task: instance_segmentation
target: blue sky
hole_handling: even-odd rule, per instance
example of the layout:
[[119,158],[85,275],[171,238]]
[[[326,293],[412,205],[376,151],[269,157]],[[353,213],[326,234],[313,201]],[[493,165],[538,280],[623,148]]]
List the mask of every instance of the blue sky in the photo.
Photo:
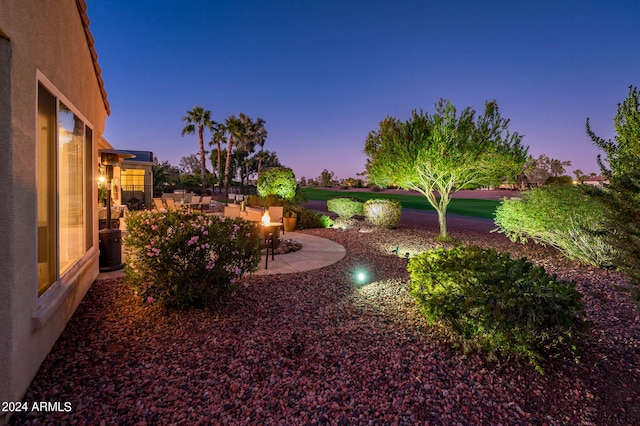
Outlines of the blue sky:
[[297,177],[317,177],[325,167],[343,179],[365,170],[364,139],[388,114],[405,120],[414,108],[433,112],[437,99],[450,99],[460,109],[469,105],[482,112],[486,100],[497,99],[502,116],[511,118],[511,129],[524,135],[523,141],[535,157],[543,153],[571,163],[585,173],[599,172],[596,162],[597,149],[585,134],[585,118],[590,117],[593,130],[604,138],[614,137],[613,122],[617,103],[626,98],[628,85],[640,85],[640,0],[446,1],[245,1],[87,0],[90,22],[111,108],[104,136],[118,149],[151,150],[161,160],[177,166],[181,157],[199,152],[196,135],[181,137],[183,115],[195,105],[204,105],[218,122],[240,112],[265,119],[268,136],[265,149],[277,152],[282,163],[294,169]]

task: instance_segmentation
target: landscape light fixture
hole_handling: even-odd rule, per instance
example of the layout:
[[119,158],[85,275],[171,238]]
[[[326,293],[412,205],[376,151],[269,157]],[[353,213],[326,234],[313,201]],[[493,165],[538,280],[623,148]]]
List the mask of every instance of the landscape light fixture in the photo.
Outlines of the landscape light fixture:
[[363,286],[370,283],[371,278],[371,274],[367,269],[363,268],[359,268],[352,271],[352,278],[354,282],[357,286]]

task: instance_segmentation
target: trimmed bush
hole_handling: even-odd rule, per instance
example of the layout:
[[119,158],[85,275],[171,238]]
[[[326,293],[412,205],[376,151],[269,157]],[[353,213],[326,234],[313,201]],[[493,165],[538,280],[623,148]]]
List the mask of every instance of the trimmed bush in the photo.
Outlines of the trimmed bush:
[[363,204],[363,213],[367,221],[377,227],[386,228],[395,228],[399,224],[401,216],[401,211],[402,207],[399,201],[385,199],[370,199]]
[[356,215],[363,215],[363,201],[350,197],[337,197],[339,198],[334,198],[327,201],[327,207],[329,211],[335,213],[342,219],[350,219]]
[[285,209],[285,214],[293,213],[297,214],[296,229],[327,228],[333,225],[332,219],[327,216],[300,206],[291,205]]
[[530,239],[539,244],[548,244],[557,248],[567,257],[584,264],[601,267],[607,267],[611,265],[614,253],[612,246],[608,244],[605,238],[604,221],[604,209],[579,187],[571,186],[545,186],[524,192],[521,199],[504,200],[498,207],[495,214],[495,222],[498,227],[498,232],[503,233],[512,241],[526,242]]
[[297,184],[293,170],[289,168],[281,167],[272,167],[261,172],[258,178],[257,187],[257,191],[260,196],[265,197],[269,195],[274,194],[279,196],[286,200],[292,200],[296,195]]
[[575,283],[558,280],[555,275],[549,276],[542,267],[536,267],[525,259],[513,260],[506,254],[499,254],[493,249],[484,249],[474,246],[461,246],[451,249],[440,248],[417,255],[409,261],[408,269],[411,277],[410,290],[424,313],[431,322],[439,321],[449,326],[468,344],[489,351],[491,356],[496,353],[521,357],[527,360],[542,374],[540,362],[545,356],[575,349],[575,344],[586,326],[582,295],[575,288]]
[[259,230],[252,224],[241,219],[232,219],[173,211],[150,210],[133,212],[127,216],[126,223],[128,232],[124,239],[127,261],[125,268],[126,279],[140,297],[149,302],[157,302],[168,308],[198,307],[211,306],[240,285],[239,281],[244,274],[256,270],[260,257],[262,240]]
[[247,195],[245,198],[245,202],[247,206],[256,207],[260,207],[265,208],[271,206],[285,206],[289,204],[287,201],[278,195],[274,194],[271,194],[267,196],[253,195]]

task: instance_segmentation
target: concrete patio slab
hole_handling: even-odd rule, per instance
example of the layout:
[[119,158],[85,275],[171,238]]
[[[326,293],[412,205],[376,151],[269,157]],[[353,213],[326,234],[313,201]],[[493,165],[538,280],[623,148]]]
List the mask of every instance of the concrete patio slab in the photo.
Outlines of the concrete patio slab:
[[283,239],[290,239],[302,244],[302,249],[298,251],[285,254],[275,255],[274,261],[269,257],[268,266],[265,270],[265,254],[262,255],[258,270],[253,275],[261,275],[284,274],[302,272],[317,269],[331,265],[343,259],[346,254],[346,249],[339,244],[327,239],[306,234],[294,232],[288,232],[280,237]]

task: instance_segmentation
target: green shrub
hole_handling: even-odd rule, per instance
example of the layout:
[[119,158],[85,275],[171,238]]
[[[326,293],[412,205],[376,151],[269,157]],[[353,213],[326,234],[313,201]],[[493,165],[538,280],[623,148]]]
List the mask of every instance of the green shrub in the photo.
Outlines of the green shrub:
[[259,207],[266,208],[270,206],[285,206],[289,204],[289,202],[278,195],[274,194],[271,194],[266,196],[254,195],[247,195],[245,198],[245,205],[252,207]]
[[308,198],[306,192],[299,186],[296,187],[295,195],[291,202],[292,203],[296,205],[300,205],[306,202]]
[[300,206],[291,205],[285,209],[285,214],[295,213],[297,216],[296,229],[327,228],[333,226],[333,221],[327,216]]
[[498,232],[503,233],[511,240],[525,242],[530,239],[540,244],[548,244],[557,248],[569,258],[588,265],[599,266],[611,266],[613,249],[606,241],[604,235],[604,209],[579,187],[571,186],[545,186],[524,192],[521,199],[504,200],[497,208],[494,221],[498,227]]
[[411,259],[408,266],[411,278],[410,290],[430,322],[440,321],[449,326],[468,344],[489,351],[490,355],[498,353],[526,358],[541,373],[540,361],[544,356],[575,348],[575,344],[585,327],[582,296],[575,288],[575,283],[557,280],[555,276],[548,276],[542,267],[536,267],[525,259],[511,260],[507,254],[500,254],[492,249],[484,250],[475,246],[461,246],[451,249],[440,248],[419,254]]
[[237,287],[240,279],[245,273],[255,270],[260,259],[261,247],[261,235],[254,225],[241,219],[232,219],[173,211],[150,210],[129,213],[126,222],[128,232],[124,239],[127,261],[125,268],[126,279],[143,299],[152,302],[156,301],[168,308],[180,308],[190,306],[204,307],[214,304]]
[[562,185],[568,186],[573,185],[573,179],[569,176],[566,175],[562,176],[551,176],[546,179],[544,183],[546,185],[547,185],[564,186]]
[[350,219],[356,215],[363,215],[363,201],[350,197],[337,197],[339,198],[334,198],[327,201],[327,207],[329,211],[335,213],[342,219]]
[[400,221],[402,205],[397,201],[385,199],[370,199],[363,204],[363,212],[366,219],[368,221],[377,227],[388,228],[395,228]]
[[296,196],[297,185],[294,173],[292,169],[283,167],[272,167],[261,172],[258,178],[257,187],[257,191],[259,195],[265,197],[271,194],[278,195],[284,199],[291,200]]

